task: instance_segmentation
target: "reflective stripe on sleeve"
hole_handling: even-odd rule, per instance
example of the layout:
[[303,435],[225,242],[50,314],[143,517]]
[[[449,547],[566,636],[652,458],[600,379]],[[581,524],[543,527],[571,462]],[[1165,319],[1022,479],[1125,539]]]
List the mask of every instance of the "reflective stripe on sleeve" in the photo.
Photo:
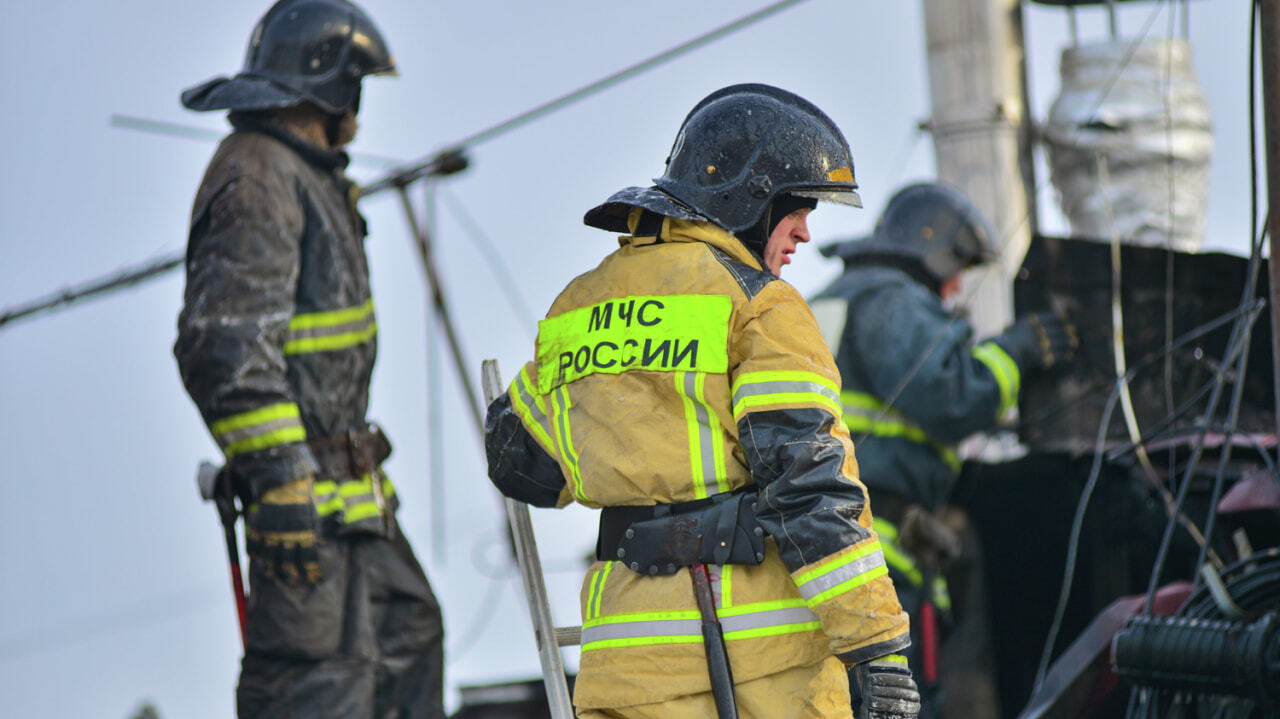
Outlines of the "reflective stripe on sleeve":
[[819,562],[813,567],[795,577],[795,582],[807,604],[811,607],[846,593],[879,577],[888,575],[888,571],[879,541],[869,540],[861,544],[851,547]]
[[548,453],[555,459],[557,453],[557,442],[551,437],[554,432],[552,422],[546,412],[546,403],[542,397],[531,390],[533,386],[528,376],[526,367],[522,367],[510,387],[509,394],[514,408],[523,421],[524,425]]
[[684,403],[693,489],[695,497],[701,499],[711,495],[729,491],[720,422],[718,417],[705,400],[705,387],[706,373],[696,372],[674,372],[675,388]]
[[298,314],[291,319],[285,335],[284,354],[291,355],[338,350],[366,343],[376,336],[377,331],[372,298],[359,306],[329,311]]
[[835,383],[819,374],[800,371],[763,371],[743,373],[734,378],[732,390],[733,414],[736,422],[747,412],[780,408],[798,405],[819,406],[827,409],[837,416],[841,415],[839,390]]
[[1001,401],[997,416],[1002,416],[1017,405],[1020,389],[1020,371],[1016,363],[997,343],[988,341],[977,345],[972,350],[972,355],[991,371],[1000,389]]
[[867,434],[878,437],[903,439],[924,445],[934,452],[953,472],[958,473],[961,468],[961,461],[956,453],[944,444],[932,440],[922,428],[904,414],[886,405],[877,397],[868,393],[845,390],[839,395],[844,407],[844,419],[851,435]]
[[291,402],[283,402],[224,418],[211,424],[210,429],[226,458],[230,459],[238,454],[306,440],[306,433],[301,421],[298,406]]

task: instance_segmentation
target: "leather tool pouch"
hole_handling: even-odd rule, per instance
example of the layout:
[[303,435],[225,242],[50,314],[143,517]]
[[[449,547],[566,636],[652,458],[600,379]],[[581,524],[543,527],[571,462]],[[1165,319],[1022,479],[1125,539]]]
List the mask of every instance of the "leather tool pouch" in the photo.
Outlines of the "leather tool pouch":
[[351,430],[344,434],[312,440],[307,443],[321,468],[321,477],[339,480],[358,478],[377,469],[391,454],[391,445],[379,426],[371,424],[360,430]]
[[634,572],[655,575],[673,574],[680,567],[698,564],[732,564],[757,565],[764,560],[764,530],[755,520],[756,493],[752,490],[720,494],[704,500],[674,504],[647,506],[606,507],[602,509],[596,555],[598,560],[619,560]]

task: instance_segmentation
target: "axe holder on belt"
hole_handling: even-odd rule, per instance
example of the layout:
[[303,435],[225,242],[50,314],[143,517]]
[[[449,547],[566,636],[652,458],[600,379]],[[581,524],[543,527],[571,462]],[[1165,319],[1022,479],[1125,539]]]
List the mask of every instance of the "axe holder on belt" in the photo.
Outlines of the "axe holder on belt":
[[604,507],[601,512],[596,556],[600,561],[618,560],[633,571],[653,575],[667,575],[675,573],[679,567],[701,564],[731,564],[758,565],[764,560],[764,530],[755,520],[756,492],[751,488],[716,495],[710,498],[681,503],[646,506]]
[[336,480],[359,479],[367,475],[371,476],[370,486],[377,506],[381,513],[382,532],[389,537],[394,530],[394,519],[387,510],[388,500],[384,495],[381,479],[377,470],[381,464],[391,454],[391,445],[382,430],[376,424],[369,424],[363,429],[352,429],[343,434],[307,441],[308,445],[321,469],[321,476]]

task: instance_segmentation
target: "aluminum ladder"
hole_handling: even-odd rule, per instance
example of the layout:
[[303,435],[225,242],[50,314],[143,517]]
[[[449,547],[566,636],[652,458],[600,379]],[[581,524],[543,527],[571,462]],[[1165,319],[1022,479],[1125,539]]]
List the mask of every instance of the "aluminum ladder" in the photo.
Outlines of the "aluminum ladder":
[[[581,641],[581,626],[555,627],[551,615],[549,601],[528,507],[523,503],[504,496],[503,500],[514,541],[518,563],[529,608],[549,706],[553,719],[573,719],[574,715],[562,658],[558,647],[579,645]],[[481,370],[482,386],[486,407],[505,391],[495,359],[482,361]]]

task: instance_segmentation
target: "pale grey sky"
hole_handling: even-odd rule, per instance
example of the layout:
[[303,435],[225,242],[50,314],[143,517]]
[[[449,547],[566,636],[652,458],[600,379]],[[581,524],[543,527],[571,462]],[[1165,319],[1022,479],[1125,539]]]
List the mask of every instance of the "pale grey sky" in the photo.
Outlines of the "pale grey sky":
[[[124,717],[148,699],[168,718],[231,717],[240,650],[220,530],[213,508],[198,501],[193,476],[198,461],[218,453],[181,386],[170,351],[181,301],[182,275],[173,273],[144,285],[0,330],[0,548],[0,716]],[[559,288],[616,246],[608,234],[582,226],[582,213],[615,190],[656,177],[681,119],[696,101],[719,86],[748,81],[776,84],[809,98],[835,119],[849,138],[866,209],[821,208],[810,221],[816,243],[866,231],[895,187],[932,175],[932,146],[915,128],[929,113],[920,2],[811,1],[473,149],[470,170],[443,183],[436,238],[447,293],[475,380],[481,358],[497,357],[506,378],[530,355],[533,328],[520,318],[541,316]],[[211,76],[237,71],[249,32],[267,1],[187,2],[127,0],[116,3],[5,3],[8,36],[0,46],[0,97],[4,98],[0,207],[0,310],[184,246],[189,205],[213,144],[112,128],[108,119],[116,113],[223,130],[222,115],[195,115],[180,108],[178,92]],[[400,516],[442,602],[447,626],[447,697],[456,709],[458,686],[538,676],[538,665],[518,577],[505,560],[498,498],[484,477],[482,452],[441,340],[428,341],[425,287],[397,201],[389,194],[365,202],[381,348],[370,409],[397,447],[388,467],[404,500]],[[411,160],[754,10],[762,2],[655,0],[645,3],[366,0],[400,64],[400,78],[367,81],[361,134],[353,150]],[[1209,0],[1191,5],[1191,34],[1199,74],[1214,111],[1217,140],[1209,204],[1207,248],[1243,252],[1248,225],[1246,52],[1249,2]],[[594,517],[584,510],[534,512],[558,624],[576,624],[580,560],[594,545]],[[1029,6],[1027,28],[1034,115],[1041,120],[1057,88],[1057,56],[1067,37],[1066,14],[1052,7]],[[457,208],[493,243],[529,307],[513,311]],[[805,292],[817,291],[838,268],[808,247],[785,276]],[[1157,3],[1136,1],[1123,7],[1121,32],[1136,33]],[[1042,229],[1064,231],[1042,170]],[[1101,38],[1106,22],[1097,9],[1081,12],[1081,36]],[[442,450],[431,456],[428,417],[434,412]],[[381,169],[358,164],[352,176],[374,180]],[[1154,36],[1169,32],[1164,13],[1151,25]]]

